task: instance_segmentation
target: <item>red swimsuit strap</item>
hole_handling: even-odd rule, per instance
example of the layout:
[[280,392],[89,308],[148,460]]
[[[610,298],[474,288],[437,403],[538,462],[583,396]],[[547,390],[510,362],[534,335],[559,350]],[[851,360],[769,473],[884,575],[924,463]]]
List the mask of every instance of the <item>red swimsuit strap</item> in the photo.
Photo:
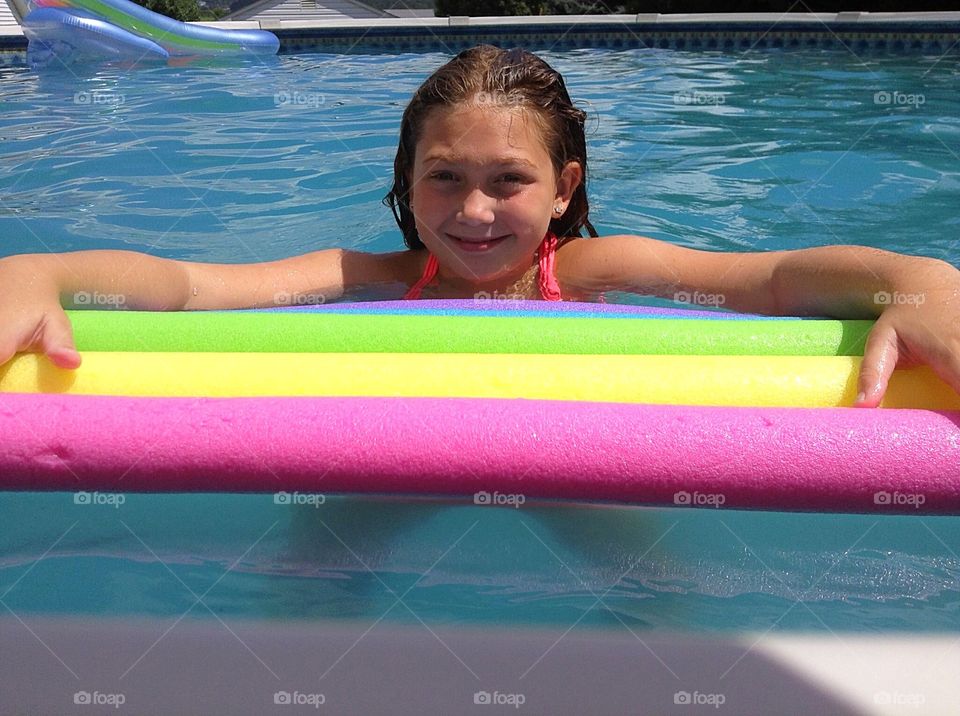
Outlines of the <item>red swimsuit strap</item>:
[[560,287],[555,275],[555,262],[558,240],[553,232],[548,231],[539,248],[539,272],[538,283],[542,298],[547,301],[562,301]]
[[438,271],[439,264],[436,256],[430,253],[422,276],[408,291],[403,297],[404,300],[420,299],[423,288],[435,277]]
[[[538,286],[543,299],[549,301],[561,301],[561,296],[560,288],[555,276],[555,258],[558,239],[552,232],[547,232],[538,250],[539,256],[539,269]],[[435,256],[430,253],[422,276],[408,291],[402,298],[406,300],[419,299],[423,288],[433,280],[438,272],[439,264]]]

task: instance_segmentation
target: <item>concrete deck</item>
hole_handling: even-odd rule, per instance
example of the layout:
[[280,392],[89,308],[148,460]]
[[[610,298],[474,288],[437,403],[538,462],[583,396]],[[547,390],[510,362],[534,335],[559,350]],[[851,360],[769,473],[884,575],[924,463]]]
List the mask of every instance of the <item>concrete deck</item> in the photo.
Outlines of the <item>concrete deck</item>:
[[[960,702],[960,641],[955,636],[901,636],[751,634],[731,638],[646,632],[474,627],[437,624],[400,626],[387,622],[238,622],[229,618],[144,621],[19,616],[0,618],[0,637],[5,657],[0,663],[0,713],[26,713],[253,714],[306,712],[286,708],[283,693],[312,705],[310,713],[364,714],[444,714],[493,713],[580,714],[673,713],[888,715],[926,713],[956,713]],[[84,693],[107,704],[123,697],[122,712],[110,706],[75,711]],[[477,709],[486,703],[500,708]]]

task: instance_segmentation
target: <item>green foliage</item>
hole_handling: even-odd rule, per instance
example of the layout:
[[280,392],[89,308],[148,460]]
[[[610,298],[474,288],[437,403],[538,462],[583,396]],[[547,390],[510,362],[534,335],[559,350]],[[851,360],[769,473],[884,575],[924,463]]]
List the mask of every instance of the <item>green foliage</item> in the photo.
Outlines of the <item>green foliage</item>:
[[616,8],[600,2],[592,2],[588,0],[436,0],[435,14],[440,17],[457,15],[482,16],[554,15],[587,14],[606,14],[619,11],[619,0]]
[[847,0],[808,0],[799,4],[793,0],[732,0],[719,4],[714,0],[598,0],[594,3],[590,0],[436,0],[436,16],[466,15],[476,17],[480,16],[553,15],[636,13],[709,13],[742,12],[767,13],[803,12],[836,12],[853,9],[864,11],[919,11],[956,10],[956,0],[911,0],[905,3],[901,0],[858,0],[852,3]]
[[150,10],[181,21],[188,22],[206,20],[217,20],[226,13],[222,8],[201,8],[197,0],[135,0],[141,5]]
[[846,10],[852,10],[876,12],[883,11],[919,11],[956,10],[956,0],[864,0],[850,3],[846,0],[808,0],[799,3],[794,0],[729,0],[718,7],[716,0],[618,0],[624,7],[626,13],[695,13],[740,12],[774,13],[795,12],[838,12]]

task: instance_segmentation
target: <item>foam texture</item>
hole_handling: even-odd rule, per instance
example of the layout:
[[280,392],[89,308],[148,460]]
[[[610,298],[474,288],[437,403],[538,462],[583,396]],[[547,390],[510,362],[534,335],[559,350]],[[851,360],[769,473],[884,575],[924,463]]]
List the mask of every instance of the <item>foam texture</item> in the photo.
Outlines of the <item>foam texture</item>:
[[819,409],[707,408],[538,401],[333,398],[213,399],[170,398],[147,400],[117,397],[10,394],[0,402],[0,487],[17,490],[343,492],[461,495],[467,502],[514,493],[533,498],[710,507],[866,512],[960,513],[960,415],[925,411]]
[[[77,371],[59,370],[42,355],[22,354],[0,368],[0,391],[68,393],[78,395],[253,397],[258,396],[523,398],[527,399],[698,405],[812,407],[851,406],[855,399],[860,357],[594,355],[355,353],[86,353]],[[894,372],[882,406],[895,408],[960,409],[960,398],[929,369],[923,367]]]
[[570,302],[566,301],[552,302],[536,300],[460,299],[420,299],[415,301],[401,300],[351,302],[284,306],[260,309],[245,309],[261,312],[277,312],[296,311],[300,312],[418,314],[447,315],[515,315],[519,314],[549,316],[563,315],[570,316],[602,316],[606,318],[635,317],[640,316],[651,318],[694,318],[714,320],[798,320],[794,317],[776,317],[753,314],[744,314],[714,309],[706,310],[687,308],[607,303]]
[[873,323],[869,321],[783,321],[676,319],[651,320],[643,314],[625,314],[628,319],[612,322],[605,317],[558,313],[552,316],[461,314],[403,314],[299,312],[187,312],[69,311],[78,351],[203,352],[357,352],[602,354],[783,355],[862,355],[865,338]]

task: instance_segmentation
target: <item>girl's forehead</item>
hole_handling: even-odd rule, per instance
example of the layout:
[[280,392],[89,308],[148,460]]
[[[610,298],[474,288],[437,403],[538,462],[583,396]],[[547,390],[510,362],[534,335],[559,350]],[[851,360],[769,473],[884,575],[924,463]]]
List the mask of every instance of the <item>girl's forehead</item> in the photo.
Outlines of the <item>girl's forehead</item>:
[[447,144],[452,151],[459,146],[482,144],[494,144],[508,146],[518,150],[537,154],[549,151],[536,113],[519,105],[503,106],[471,102],[433,108],[426,116],[418,143],[418,154],[424,145],[442,146]]

